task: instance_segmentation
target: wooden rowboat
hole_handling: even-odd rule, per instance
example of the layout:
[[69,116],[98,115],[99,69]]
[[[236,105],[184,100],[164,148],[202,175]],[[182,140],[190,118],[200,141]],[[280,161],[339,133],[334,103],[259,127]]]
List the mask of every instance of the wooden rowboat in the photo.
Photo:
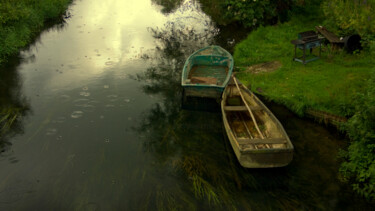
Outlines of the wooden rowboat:
[[201,97],[216,98],[220,98],[224,89],[229,81],[233,70],[233,58],[231,54],[224,49],[219,46],[212,45],[201,49],[191,54],[185,63],[182,74],[181,84],[184,89],[185,96]]
[[280,167],[288,165],[291,161],[293,157],[293,146],[282,125],[267,107],[248,89],[234,77],[233,77],[223,92],[221,106],[224,125],[228,138],[239,162],[243,167],[250,168],[263,168]]

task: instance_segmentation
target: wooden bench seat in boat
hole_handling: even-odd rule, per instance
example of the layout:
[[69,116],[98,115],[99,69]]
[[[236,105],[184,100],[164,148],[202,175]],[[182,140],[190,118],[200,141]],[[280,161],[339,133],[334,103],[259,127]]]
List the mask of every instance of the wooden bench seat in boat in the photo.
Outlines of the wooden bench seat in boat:
[[[224,110],[227,111],[248,111],[246,107],[247,106],[224,106]],[[259,106],[250,106],[250,108],[252,111],[256,111],[261,110],[263,109]]]
[[287,143],[286,139],[284,138],[275,138],[257,139],[239,138],[237,140],[240,145],[245,144],[283,144]]
[[195,84],[217,84],[217,78],[211,77],[197,77],[195,76],[190,78],[190,83]]

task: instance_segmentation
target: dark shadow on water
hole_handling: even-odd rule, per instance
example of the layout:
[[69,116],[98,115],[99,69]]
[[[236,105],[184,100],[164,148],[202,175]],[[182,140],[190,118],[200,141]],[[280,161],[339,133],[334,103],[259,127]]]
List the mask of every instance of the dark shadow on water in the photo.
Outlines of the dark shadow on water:
[[217,102],[221,100],[219,99],[208,98],[194,97],[189,97],[191,96],[186,97],[182,92],[181,100],[182,100],[181,104],[181,108],[185,110],[199,111],[203,111],[210,112],[219,113],[220,111],[220,102]]
[[35,62],[35,54],[25,58],[22,54],[22,51],[27,51],[29,48],[37,43],[40,43],[41,35],[51,30],[62,31],[67,25],[66,20],[71,17],[69,10],[54,20],[47,20],[43,28],[40,33],[38,33],[31,39],[30,44],[24,47],[21,52],[16,55],[11,56],[7,58],[7,61],[0,65],[0,156],[5,155],[10,151],[12,144],[9,140],[16,135],[23,133],[23,119],[31,113],[30,103],[22,93],[21,86],[22,88],[22,81],[18,72],[18,68],[21,63],[31,63]]
[[26,98],[22,96],[21,88],[21,84],[20,77],[17,71],[17,67],[20,65],[21,59],[17,57],[11,57],[8,62],[0,67],[0,156],[5,155],[6,157],[11,148],[12,143],[9,141],[11,137],[23,133],[23,118],[30,113],[30,107],[28,102]]

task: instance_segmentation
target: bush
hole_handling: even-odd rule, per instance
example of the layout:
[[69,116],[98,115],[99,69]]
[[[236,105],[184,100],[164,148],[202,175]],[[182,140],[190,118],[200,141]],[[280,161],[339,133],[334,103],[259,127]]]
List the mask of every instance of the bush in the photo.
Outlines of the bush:
[[225,14],[225,18],[240,22],[246,27],[255,27],[259,26],[272,25],[280,22],[282,23],[290,20],[291,17],[296,15],[305,18],[315,18],[320,17],[319,10],[322,0],[312,0],[308,1],[300,0],[228,0],[224,6]]
[[360,94],[356,107],[357,113],[347,122],[346,129],[352,142],[347,151],[342,153],[345,160],[342,164],[340,170],[341,174],[346,181],[351,181],[354,190],[371,201],[375,201],[375,85],[375,69],[372,73],[372,77],[368,82],[368,90],[364,94]]
[[362,38],[363,43],[363,47],[373,52],[375,51],[374,47],[375,43],[375,0],[352,1],[342,0],[326,0],[322,6],[326,19],[324,24],[332,30],[342,36],[346,36],[352,34],[359,34]]
[[254,0],[250,1],[236,0],[228,0],[227,5],[227,11],[226,16],[231,19],[241,22],[245,27],[251,27],[260,25],[264,25],[265,23],[270,22],[276,17],[276,10],[275,5],[269,0],[263,0],[265,1],[257,0],[259,1]]

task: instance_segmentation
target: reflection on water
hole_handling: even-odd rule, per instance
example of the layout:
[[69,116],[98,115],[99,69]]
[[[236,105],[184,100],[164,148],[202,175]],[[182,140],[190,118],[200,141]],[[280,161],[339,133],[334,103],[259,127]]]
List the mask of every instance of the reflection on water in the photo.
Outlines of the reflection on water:
[[[7,67],[6,71],[0,71],[0,157],[8,157],[13,153],[9,153],[12,144],[10,140],[14,135],[23,133],[23,129],[22,118],[29,113],[29,106],[27,100],[22,96],[21,92],[19,75],[15,70],[19,63],[14,59],[12,59]],[[10,162],[14,163],[17,160],[11,157]]]
[[42,34],[39,42],[21,54],[27,60],[13,66],[9,63],[10,72],[3,72],[9,89],[1,93],[1,98],[14,105],[29,108],[33,111],[19,122],[23,130],[12,129],[19,134],[6,139],[13,145],[9,149],[7,159],[0,159],[0,210],[179,210],[322,209],[326,210],[368,208],[362,201],[354,199],[350,188],[338,182],[336,154],[343,141],[320,126],[297,118],[282,108],[270,105],[285,127],[295,147],[295,158],[287,168],[255,170],[241,168],[225,135],[222,125],[221,114],[211,108],[217,102],[204,102],[203,107],[212,112],[196,109],[202,102],[196,99],[187,107],[181,104],[182,91],[180,85],[181,71],[186,58],[197,49],[212,44],[218,44],[230,50],[236,35],[220,30],[201,10],[199,4],[193,1],[184,1],[174,5],[181,5],[167,13],[161,12],[162,7],[148,0],[118,0],[98,1],[81,0],[76,2],[70,9],[72,16],[63,29],[49,31]]

